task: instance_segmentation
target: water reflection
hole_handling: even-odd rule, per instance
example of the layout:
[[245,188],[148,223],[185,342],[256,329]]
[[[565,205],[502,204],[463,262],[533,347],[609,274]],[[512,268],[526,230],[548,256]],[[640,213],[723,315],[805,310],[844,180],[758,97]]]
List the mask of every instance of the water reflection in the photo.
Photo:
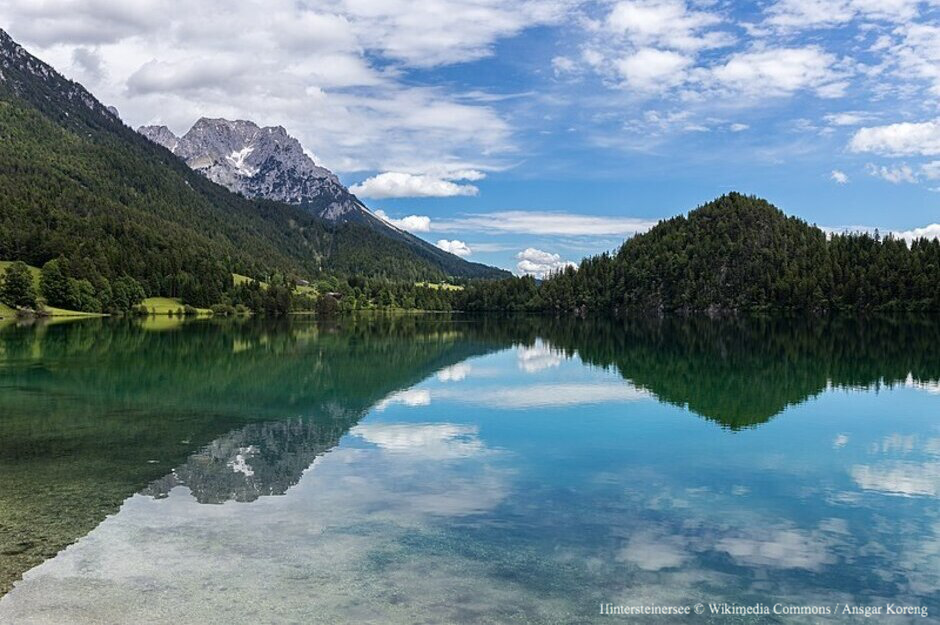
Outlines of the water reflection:
[[938,607],[940,580],[940,431],[935,421],[940,329],[929,320],[823,322],[821,327],[774,321],[636,321],[614,324],[586,320],[399,318],[345,319],[341,324],[186,324],[161,332],[99,322],[0,330],[0,571],[6,584],[30,570],[0,604],[0,622],[376,622],[592,622],[597,603],[694,603],[700,600],[817,602],[903,600]]
[[919,317],[896,319],[736,319],[724,320],[664,318],[611,323],[598,320],[555,320],[533,329],[528,343],[538,346],[535,332],[555,348],[595,366],[612,367],[638,388],[646,389],[662,401],[683,407],[732,429],[762,424],[790,406],[799,404],[830,388],[856,389],[890,387],[903,384],[930,391],[937,389],[940,371],[940,319]]
[[198,503],[222,503],[227,501],[250,502],[267,495],[282,495],[299,481],[305,470],[312,465],[316,457],[332,449],[347,430],[338,422],[326,423],[299,418],[284,421],[253,424],[222,436],[188,458],[185,463],[173,469],[170,474],[153,482],[141,492],[158,498],[167,496],[176,486],[186,486]]
[[376,318],[366,321],[351,319],[341,325],[189,322],[166,332],[142,331],[136,323],[93,320],[63,324],[11,324],[0,330],[0,528],[0,593],[20,575],[95,527],[130,495],[144,488],[167,493],[177,482],[188,485],[201,501],[214,502],[231,498],[248,501],[262,494],[284,493],[316,455],[328,449],[374,405],[442,369],[496,349],[491,343],[477,341],[456,328],[409,318]]

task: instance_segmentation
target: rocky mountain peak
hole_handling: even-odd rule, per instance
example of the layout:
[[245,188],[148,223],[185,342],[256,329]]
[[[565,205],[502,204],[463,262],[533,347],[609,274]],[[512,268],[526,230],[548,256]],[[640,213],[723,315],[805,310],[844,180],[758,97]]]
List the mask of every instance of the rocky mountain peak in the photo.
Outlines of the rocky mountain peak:
[[150,126],[141,126],[138,130],[138,132],[149,139],[153,142],[166,148],[172,152],[175,151],[180,139],[167,127],[160,125],[152,125]]
[[202,117],[181,137],[176,137],[166,126],[144,126],[138,131],[153,141],[171,150],[193,168],[217,183],[249,197],[263,198],[304,206],[324,218],[337,221],[376,219],[343,185],[333,173],[315,163],[297,139],[289,135],[283,126],[260,127],[252,121]]

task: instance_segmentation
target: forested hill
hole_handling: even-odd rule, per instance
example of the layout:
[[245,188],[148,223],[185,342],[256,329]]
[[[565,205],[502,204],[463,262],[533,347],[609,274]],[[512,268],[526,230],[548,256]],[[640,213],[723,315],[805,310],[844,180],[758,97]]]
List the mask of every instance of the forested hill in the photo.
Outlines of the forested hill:
[[889,310],[940,311],[940,241],[923,239],[910,243],[890,236],[884,237],[863,233],[827,235],[824,231],[794,217],[789,217],[765,200],[732,192],[692,211],[686,216],[676,216],[625,242],[617,253],[585,259],[577,269],[570,268],[537,286],[532,280],[517,279],[466,289],[461,307],[472,310],[494,309],[577,310],[620,312],[677,312]]
[[190,170],[180,159],[133,131],[79,84],[67,80],[0,32],[0,260],[19,260],[38,266],[59,256],[66,258],[73,278],[90,281],[98,290],[106,290],[110,281],[128,275],[141,283],[148,295],[184,296],[198,306],[218,302],[218,293],[230,287],[233,272],[262,279],[277,274],[311,279],[323,271],[360,274],[404,280],[442,279],[445,275],[480,277],[507,275],[502,271],[450,257],[445,259],[419,254],[401,242],[381,237],[357,224],[330,225],[297,207],[271,202],[254,202],[230,192]]

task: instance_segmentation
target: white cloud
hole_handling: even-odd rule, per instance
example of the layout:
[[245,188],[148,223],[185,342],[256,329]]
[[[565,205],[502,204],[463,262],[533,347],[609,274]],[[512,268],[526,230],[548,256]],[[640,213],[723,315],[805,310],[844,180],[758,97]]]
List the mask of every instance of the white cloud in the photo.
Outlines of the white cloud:
[[350,435],[359,437],[389,453],[406,455],[424,460],[449,460],[473,457],[486,452],[486,447],[479,437],[477,427],[443,423],[441,424],[369,424],[357,425],[350,430]]
[[532,26],[556,23],[562,19],[573,2],[564,0],[436,0],[418,3],[411,0],[382,0],[377,2],[358,0],[339,0],[331,3],[334,9],[349,17],[354,24],[364,46],[413,66],[424,67],[475,60],[492,54],[492,45],[499,39],[512,36]]
[[903,231],[897,231],[893,234],[898,238],[903,239],[909,242],[914,240],[923,238],[932,239],[940,239],[940,224],[934,223],[924,227]]
[[543,370],[560,366],[563,359],[563,353],[559,350],[554,349],[552,346],[539,339],[532,347],[524,346],[518,349],[517,357],[518,367],[527,373],[536,373]]
[[531,275],[540,278],[544,278],[550,274],[561,270],[567,267],[577,267],[576,263],[569,261],[562,260],[560,255],[543,251],[535,248],[528,248],[516,254],[519,261],[517,264],[517,269],[520,274]]
[[796,30],[810,28],[826,28],[844,24],[856,18],[894,22],[906,22],[918,14],[918,6],[921,0],[779,0],[767,9],[768,17],[765,23],[770,26],[786,30]]
[[438,248],[460,257],[469,257],[472,253],[471,249],[465,242],[458,240],[439,239],[436,244]]
[[173,62],[161,62],[154,60],[148,62],[143,65],[127,79],[127,87],[130,93],[137,95],[145,95],[155,93],[197,91],[222,87],[231,88],[234,82],[240,84],[239,78],[243,68],[236,60],[224,58],[200,58],[192,57]]
[[[375,199],[413,197],[435,197],[476,196],[479,191],[477,187],[469,184],[457,184],[452,180],[459,180],[463,178],[451,178],[437,177],[430,175],[418,175],[401,172],[386,172],[369,178],[358,184],[351,187],[350,191],[362,197]],[[467,175],[481,174],[479,172],[473,172]]]
[[437,374],[437,379],[442,382],[458,382],[463,380],[468,376],[472,369],[471,365],[464,363],[459,363],[440,370]]
[[650,48],[641,48],[635,52],[618,60],[615,64],[619,73],[629,87],[642,91],[665,90],[680,84],[685,81],[685,70],[693,64],[693,59],[677,52]]
[[[123,3],[115,0],[10,0],[0,4],[0,21],[13,37],[68,76],[79,79],[104,102],[117,106],[128,125],[161,123],[182,134],[201,116],[251,119],[262,125],[282,125],[320,156],[327,167],[339,171],[429,172],[428,164],[478,162],[482,156],[490,166],[514,147],[510,125],[490,103],[468,100],[444,86],[423,86],[403,79],[403,68],[465,62],[490,54],[495,43],[524,29],[561,20],[569,0],[436,0],[432,2],[329,0],[314,5],[286,0],[232,4],[224,1],[144,0]],[[471,193],[467,185],[457,185],[456,193]]]
[[923,463],[895,462],[876,466],[862,465],[856,465],[851,470],[851,475],[860,488],[867,490],[878,491],[884,494],[906,496],[924,496],[935,497],[940,496],[940,463]]
[[832,170],[830,175],[830,179],[841,185],[849,182],[849,177],[843,171],[839,170]]
[[645,231],[655,225],[655,221],[626,217],[611,217],[538,211],[499,211],[485,214],[471,214],[447,220],[434,221],[433,231],[450,231],[473,230],[478,232],[528,234],[552,236],[625,236]]
[[726,21],[720,9],[694,10],[681,0],[628,0],[613,4],[610,12],[602,22],[590,22],[589,30],[593,36],[582,48],[583,62],[611,82],[645,96],[661,95],[674,90],[680,99],[690,102],[725,102],[740,107],[742,98],[754,100],[791,95],[800,91],[810,91],[823,98],[841,98],[848,86],[851,63],[844,62],[818,45],[772,47],[754,37],[748,47],[723,54],[719,49],[735,45],[736,38],[720,28]]
[[797,568],[815,571],[822,569],[824,565],[834,563],[835,559],[827,549],[828,541],[821,532],[789,528],[783,529],[775,528],[750,536],[731,536],[720,539],[715,545],[716,550],[725,552],[735,560],[741,563],[752,566],[766,566],[782,568]]
[[821,97],[839,97],[845,86],[843,73],[835,69],[837,58],[816,45],[792,48],[771,48],[734,53],[723,63],[711,68],[709,80],[719,89],[757,97],[764,97],[788,95],[801,90],[811,90]]
[[577,63],[570,58],[565,56],[557,56],[552,59],[552,67],[556,75],[559,76],[572,73],[577,71]]
[[412,407],[421,407],[431,405],[431,392],[427,389],[407,389],[409,390],[399,391],[391,394],[374,406],[376,411],[382,411],[391,405],[397,404]]
[[608,31],[622,36],[632,45],[638,47],[653,46],[685,51],[691,51],[728,45],[731,41],[731,37],[725,33],[709,30],[722,22],[717,15],[708,12],[691,10],[683,0],[628,0],[615,3],[605,22]]
[[871,114],[857,111],[848,111],[846,112],[835,113],[825,115],[824,119],[832,126],[856,126],[872,118]]
[[431,228],[431,220],[428,216],[411,215],[398,219],[391,218],[386,212],[380,209],[373,211],[375,215],[392,225],[400,229],[412,232],[428,232]]
[[892,156],[899,156],[922,155],[928,156],[940,154],[940,119],[918,123],[904,122],[880,126],[860,128],[853,136],[849,144],[849,149],[854,152],[868,152]]
[[160,0],[137,0],[133,2],[109,2],[105,0],[8,0],[4,14],[5,28],[9,27],[17,36],[42,45],[73,44],[99,44],[110,43],[149,29],[156,25],[167,26],[168,19],[162,11]]
[[917,176],[910,166],[903,164],[899,166],[878,166],[870,163],[865,167],[870,175],[881,178],[889,182],[896,184],[904,182],[909,183],[916,183],[918,180]]
[[[926,226],[903,231],[893,230],[871,226],[857,225],[852,226],[830,227],[820,227],[823,231],[829,234],[856,234],[863,233],[874,234],[876,230],[882,233],[886,233],[890,232],[895,238],[902,239],[909,243],[914,240],[922,238],[933,239],[940,239],[940,224],[933,223]],[[913,378],[909,381],[913,384]]]
[[728,128],[733,132],[741,132],[746,130],[750,128],[749,124],[739,123],[732,123]]
[[647,400],[651,397],[649,393],[628,383],[564,383],[521,385],[509,387],[487,387],[486,392],[472,391],[442,390],[439,394],[441,398],[454,400],[495,409],[507,409],[556,408],[580,405],[588,405],[615,402]]
[[940,24],[910,23],[897,29],[895,33],[901,36],[900,42],[895,45],[889,45],[887,50],[889,57],[898,67],[900,75],[906,78],[915,77],[930,83],[930,92],[935,97],[940,96]]
[[930,180],[940,180],[940,160],[937,160],[926,163],[921,166],[921,171],[924,176],[925,177]]
[[682,537],[678,536],[664,536],[652,531],[644,531],[631,536],[629,542],[617,555],[618,560],[631,563],[646,571],[658,571],[665,568],[673,568],[680,567],[691,558],[691,554],[684,549]]

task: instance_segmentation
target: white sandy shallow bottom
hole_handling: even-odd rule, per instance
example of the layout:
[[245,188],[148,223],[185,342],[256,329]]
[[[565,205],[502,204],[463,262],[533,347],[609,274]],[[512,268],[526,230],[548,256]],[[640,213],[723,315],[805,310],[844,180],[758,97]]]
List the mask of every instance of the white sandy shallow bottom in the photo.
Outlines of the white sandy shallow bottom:
[[185,487],[176,487],[165,500],[136,495],[85,538],[31,571],[0,602],[0,622],[21,625],[107,624],[322,623],[416,623],[503,622],[510,614],[522,611],[543,622],[565,622],[566,605],[527,597],[520,589],[488,575],[488,563],[432,548],[421,554],[402,545],[411,536],[435,537],[435,522],[487,512],[508,495],[507,474],[490,463],[497,456],[459,431],[461,453],[441,461],[441,441],[433,440],[433,448],[341,448],[318,459],[286,496],[264,497],[252,503],[198,504]]

